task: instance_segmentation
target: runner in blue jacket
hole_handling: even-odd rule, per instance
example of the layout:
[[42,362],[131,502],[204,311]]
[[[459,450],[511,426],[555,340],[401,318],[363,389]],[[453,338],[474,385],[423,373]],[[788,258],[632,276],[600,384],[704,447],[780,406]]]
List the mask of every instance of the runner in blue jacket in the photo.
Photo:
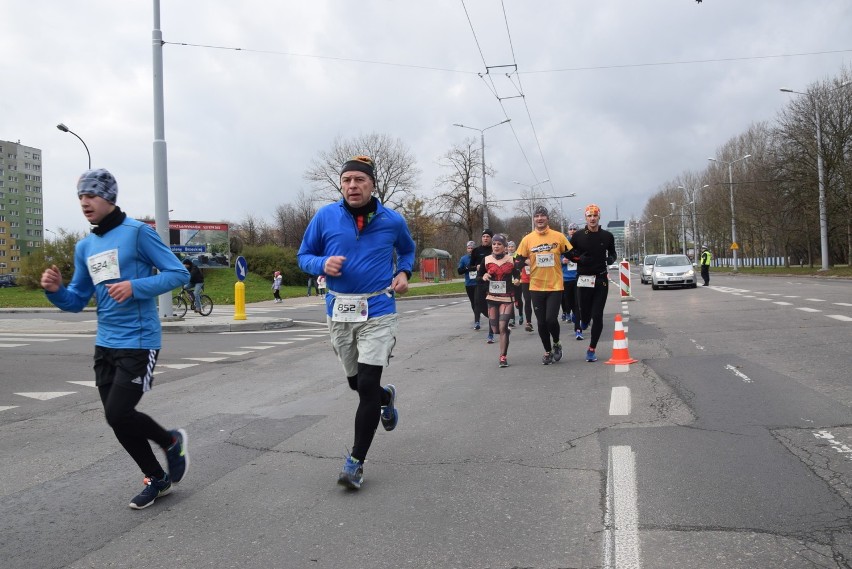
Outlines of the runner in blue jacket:
[[298,253],[299,267],[308,274],[326,274],[328,291],[326,297],[327,317],[332,347],[341,362],[350,387],[359,393],[359,405],[356,412],[354,444],[338,477],[338,483],[351,489],[359,489],[363,481],[363,464],[380,420],[385,430],[393,430],[398,422],[398,412],[395,406],[396,389],[393,385],[381,386],[380,381],[396,341],[397,321],[394,293],[406,293],[414,261],[415,246],[403,217],[380,203],[372,194],[376,182],[373,160],[366,156],[356,156],[345,163],[341,169],[340,184],[343,200],[320,208],[309,224]]
[[[83,214],[93,226],[92,232],[76,244],[74,274],[69,285],[64,287],[60,270],[54,265],[45,270],[41,278],[41,284],[49,300],[63,311],[80,312],[95,295],[98,320],[94,360],[95,381],[104,407],[105,417],[119,441],[143,472],[145,488],[128,505],[135,509],[146,508],[171,491],[172,485],[181,481],[188,469],[187,434],[183,429],[166,430],[148,416],[135,409],[143,394],[151,389],[154,369],[161,346],[161,328],[157,307],[157,297],[189,282],[189,273],[151,227],[128,217],[115,205],[118,188],[115,178],[105,168],[85,171],[77,182],[77,193]],[[163,470],[148,442],[152,441],[165,451],[169,473]]]

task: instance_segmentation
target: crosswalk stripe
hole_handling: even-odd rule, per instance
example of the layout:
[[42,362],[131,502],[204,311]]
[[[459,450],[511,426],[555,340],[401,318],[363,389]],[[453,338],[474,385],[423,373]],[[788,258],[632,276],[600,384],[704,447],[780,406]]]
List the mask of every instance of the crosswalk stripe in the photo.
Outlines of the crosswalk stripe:
[[17,395],[44,401],[76,393],[77,392],[18,392],[14,394]]

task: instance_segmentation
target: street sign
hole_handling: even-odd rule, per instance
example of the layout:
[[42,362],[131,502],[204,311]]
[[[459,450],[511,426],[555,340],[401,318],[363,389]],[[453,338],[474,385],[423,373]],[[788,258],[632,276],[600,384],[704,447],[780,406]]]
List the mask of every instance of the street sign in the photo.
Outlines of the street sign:
[[730,248],[733,250],[738,250],[739,248],[738,244],[735,242],[733,242]]
[[247,262],[245,258],[241,256],[236,258],[235,269],[236,275],[239,281],[244,281],[246,277],[247,273]]

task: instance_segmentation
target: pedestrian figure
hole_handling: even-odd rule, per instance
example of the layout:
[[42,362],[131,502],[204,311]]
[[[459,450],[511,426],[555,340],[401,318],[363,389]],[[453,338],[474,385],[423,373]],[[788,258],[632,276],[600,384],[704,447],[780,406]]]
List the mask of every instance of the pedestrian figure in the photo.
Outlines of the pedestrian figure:
[[700,256],[700,266],[701,274],[703,281],[703,286],[709,286],[710,278],[709,274],[709,270],[712,260],[712,254],[709,250],[707,245],[702,245],[702,252]]
[[[80,312],[94,295],[98,305],[94,360],[95,382],[103,405],[106,419],[121,444],[138,465],[144,476],[144,488],[128,505],[134,509],[147,508],[184,478],[189,465],[187,433],[182,429],[166,430],[147,415],[135,410],[143,395],[152,389],[154,377],[153,373],[161,346],[161,328],[157,306],[158,296],[189,282],[189,273],[149,225],[128,217],[116,204],[118,185],[112,174],[103,168],[84,171],[77,183],[77,193],[83,214],[93,227],[91,233],[76,244],[74,259],[75,269],[71,282],[65,287],[59,270],[54,264],[43,272],[40,283],[49,301],[62,310]],[[149,440],[164,450],[169,472],[163,469],[153,452]]]
[[282,301],[280,294],[280,289],[282,282],[282,277],[280,271],[275,271],[273,280],[272,285],[273,294],[275,303],[281,303]]
[[308,275],[307,282],[307,295],[308,297],[312,296],[312,291],[315,289],[316,285],[315,277],[312,275]]
[[[475,270],[479,271],[484,258],[492,253],[491,240],[494,234],[491,230],[487,228],[483,230],[481,237],[481,245],[473,249],[470,254],[471,260],[470,264]],[[480,316],[485,316],[486,322],[488,318],[487,307],[487,302],[486,297],[488,288],[488,284],[479,279],[475,297],[475,312],[478,320]],[[489,329],[487,337],[493,341],[494,330]],[[479,329],[476,325],[474,329]]]
[[473,329],[480,330],[480,315],[477,311],[476,307],[477,273],[476,267],[471,265],[471,253],[475,247],[475,242],[471,240],[467,242],[466,247],[467,253],[461,257],[457,268],[458,274],[464,276],[465,288],[474,316]]
[[395,404],[397,391],[393,385],[381,386],[382,372],[388,365],[395,344],[398,324],[394,294],[406,292],[414,261],[415,245],[403,216],[382,204],[373,194],[376,182],[373,160],[366,156],[355,156],[341,167],[340,184],[343,200],[320,208],[308,225],[298,255],[299,267],[310,274],[327,275],[328,293],[326,297],[327,319],[332,347],[342,365],[350,387],[359,393],[359,403],[355,416],[354,445],[346,458],[337,483],[352,489],[359,489],[363,481],[363,466],[379,421],[388,432],[397,426],[399,416]]
[[[508,367],[507,356],[511,330],[509,325],[514,309],[514,297],[515,285],[520,283],[519,273],[515,266],[513,257],[507,253],[507,238],[501,234],[496,234],[492,240],[493,253],[486,257],[480,267],[478,277],[488,284],[487,298],[490,329],[498,331],[500,351],[499,358],[499,367]],[[488,343],[494,342],[490,339]]]
[[200,314],[201,312],[201,296],[204,283],[204,277],[201,269],[197,266],[189,259],[184,259],[183,264],[189,272],[190,276],[189,283],[183,287],[188,291],[193,303],[193,310]]
[[323,275],[318,275],[317,280],[317,294],[323,297],[326,293],[326,277]]

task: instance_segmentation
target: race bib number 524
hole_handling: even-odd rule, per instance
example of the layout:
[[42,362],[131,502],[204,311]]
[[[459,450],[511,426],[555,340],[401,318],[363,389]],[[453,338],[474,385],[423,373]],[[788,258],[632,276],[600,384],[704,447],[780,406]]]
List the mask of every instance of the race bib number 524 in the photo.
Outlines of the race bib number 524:
[[118,249],[112,249],[95,255],[88,257],[87,264],[90,276],[95,285],[108,280],[115,280],[120,278],[120,273],[118,261]]

